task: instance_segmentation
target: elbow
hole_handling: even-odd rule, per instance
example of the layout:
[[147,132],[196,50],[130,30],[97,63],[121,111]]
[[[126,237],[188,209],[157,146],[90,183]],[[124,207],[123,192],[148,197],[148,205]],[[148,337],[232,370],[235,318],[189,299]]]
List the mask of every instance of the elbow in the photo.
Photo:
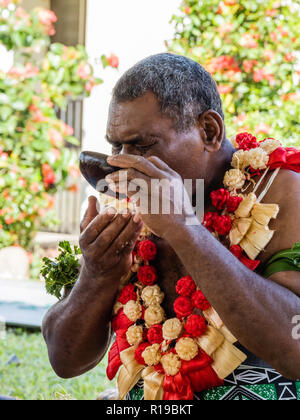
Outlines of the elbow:
[[286,362],[284,366],[282,365],[281,364],[281,368],[278,369],[279,372],[283,377],[293,381],[297,381],[300,380],[300,340],[295,347],[295,348],[291,354],[291,357],[286,358]]

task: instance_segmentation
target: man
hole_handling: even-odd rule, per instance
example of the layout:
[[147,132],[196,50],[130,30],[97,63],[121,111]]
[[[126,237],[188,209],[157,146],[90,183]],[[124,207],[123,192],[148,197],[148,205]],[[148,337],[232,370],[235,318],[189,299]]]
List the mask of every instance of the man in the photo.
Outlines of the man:
[[[82,234],[80,240],[84,261],[78,282],[72,291],[67,291],[64,299],[50,310],[44,321],[43,330],[53,368],[63,378],[76,377],[97,366],[106,353],[112,337],[110,324],[113,305],[117,295],[121,278],[130,270],[131,254],[144,222],[157,236],[155,240],[159,252],[157,264],[160,285],[166,296],[164,306],[168,317],[172,316],[176,282],[181,276],[191,275],[231,332],[237,337],[240,344],[249,352],[250,380],[237,381],[239,371],[227,385],[254,385],[259,383],[272,384],[274,377],[278,379],[274,398],[283,398],[287,388],[290,398],[296,398],[295,380],[300,377],[300,341],[292,333],[294,316],[300,314],[300,273],[296,271],[280,272],[267,279],[251,271],[241,263],[201,225],[186,225],[185,218],[190,209],[185,207],[182,215],[167,214],[116,215],[111,210],[98,215],[94,198],[90,198],[89,207],[81,225]],[[234,148],[226,138],[221,100],[215,83],[209,74],[198,64],[186,58],[169,54],[161,54],[144,60],[125,73],[115,87],[109,113],[107,140],[112,146],[112,157],[108,162],[126,171],[129,180],[140,177],[150,186],[151,179],[185,180],[205,179],[205,210],[212,210],[209,198],[211,191],[221,188],[225,172],[230,168]],[[292,248],[299,239],[300,175],[283,169],[275,179],[264,199],[264,203],[278,203],[281,212],[272,227],[277,233],[259,257],[263,264],[279,251]],[[247,398],[268,398],[256,391],[247,393]],[[117,189],[122,189],[114,173],[108,180],[117,182]],[[279,389],[279,382],[289,385]]]

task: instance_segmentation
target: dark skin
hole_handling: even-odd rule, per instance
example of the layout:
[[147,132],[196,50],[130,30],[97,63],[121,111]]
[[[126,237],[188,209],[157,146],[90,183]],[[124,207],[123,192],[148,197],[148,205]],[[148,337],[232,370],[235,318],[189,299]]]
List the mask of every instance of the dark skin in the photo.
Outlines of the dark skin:
[[[227,326],[243,345],[288,378],[295,379],[300,377],[300,341],[292,338],[292,318],[300,312],[300,272],[278,273],[267,280],[249,270],[242,264],[202,226],[187,226],[184,217],[191,210],[184,207],[184,214],[127,216],[128,220],[120,216],[97,214],[95,200],[91,198],[89,208],[82,224],[81,246],[84,260],[79,280],[73,290],[67,293],[65,299],[52,308],[44,320],[43,331],[48,346],[51,364],[59,376],[68,378],[80,375],[97,365],[107,351],[111,339],[110,322],[112,310],[122,275],[128,270],[130,262],[129,257],[143,222],[160,238],[155,238],[159,251],[156,265],[159,271],[160,285],[166,294],[165,306],[168,316],[172,316],[172,305],[175,298],[174,285],[180,277],[190,274],[215,308]],[[183,179],[205,179],[205,194],[221,186],[225,171],[229,168],[234,150],[227,140],[222,146],[224,135],[224,123],[216,112],[210,110],[201,115],[197,124],[186,133],[175,131],[172,120],[162,115],[154,95],[149,93],[133,101],[111,105],[108,124],[107,137],[114,150],[110,163],[126,170],[129,180],[139,177],[150,183],[152,178]],[[265,261],[278,251],[292,247],[295,242],[299,242],[300,176],[288,171],[281,171],[263,202],[279,204],[281,211],[271,227],[277,231],[272,241],[260,256],[261,261]],[[130,242],[121,253],[115,254],[126,242]],[[117,181],[115,173],[109,180]],[[123,187],[117,184],[117,190]]]

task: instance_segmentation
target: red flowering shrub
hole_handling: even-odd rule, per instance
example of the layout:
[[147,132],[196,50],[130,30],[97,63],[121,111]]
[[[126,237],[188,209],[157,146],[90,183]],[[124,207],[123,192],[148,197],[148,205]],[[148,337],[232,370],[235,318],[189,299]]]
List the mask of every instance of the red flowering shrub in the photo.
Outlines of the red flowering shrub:
[[300,125],[296,119],[300,112],[299,75],[297,55],[300,45],[299,4],[298,0],[287,2],[273,0],[256,2],[247,0],[183,0],[179,12],[172,18],[175,28],[174,39],[167,44],[170,51],[188,56],[203,65],[214,76],[224,103],[227,131],[229,138],[238,132],[249,131],[258,135],[261,139],[266,136],[281,139],[287,144],[299,144]]
[[[50,36],[55,33],[54,25],[57,19],[53,11],[40,8],[35,9],[28,13],[20,6],[21,0],[0,0],[0,42],[9,50],[13,50],[18,58],[15,65],[6,73],[0,72],[0,248],[13,245],[20,245],[28,250],[32,248],[33,240],[40,227],[49,227],[57,223],[53,209],[54,205],[54,195],[60,190],[77,191],[75,180],[79,175],[77,156],[67,144],[78,144],[78,140],[73,137],[73,128],[67,125],[57,117],[57,108],[64,108],[69,100],[75,99],[79,96],[89,96],[94,86],[102,81],[93,77],[93,69],[89,62],[84,46],[70,47],[59,44],[50,44]],[[38,60],[33,54],[39,50],[42,54]]]

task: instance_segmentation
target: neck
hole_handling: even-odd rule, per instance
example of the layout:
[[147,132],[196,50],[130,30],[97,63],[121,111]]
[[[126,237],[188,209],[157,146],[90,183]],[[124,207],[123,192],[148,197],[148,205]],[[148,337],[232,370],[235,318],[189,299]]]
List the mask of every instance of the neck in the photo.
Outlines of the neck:
[[223,181],[226,170],[227,172],[231,167],[231,163],[233,154],[235,150],[229,140],[225,140],[225,142],[220,151],[216,153],[213,157],[213,161],[209,162],[210,167],[214,169],[211,172],[211,176],[210,180],[206,181],[205,188],[205,203],[206,203],[205,207],[209,207],[210,203],[209,197],[211,192],[218,189],[223,187]]

